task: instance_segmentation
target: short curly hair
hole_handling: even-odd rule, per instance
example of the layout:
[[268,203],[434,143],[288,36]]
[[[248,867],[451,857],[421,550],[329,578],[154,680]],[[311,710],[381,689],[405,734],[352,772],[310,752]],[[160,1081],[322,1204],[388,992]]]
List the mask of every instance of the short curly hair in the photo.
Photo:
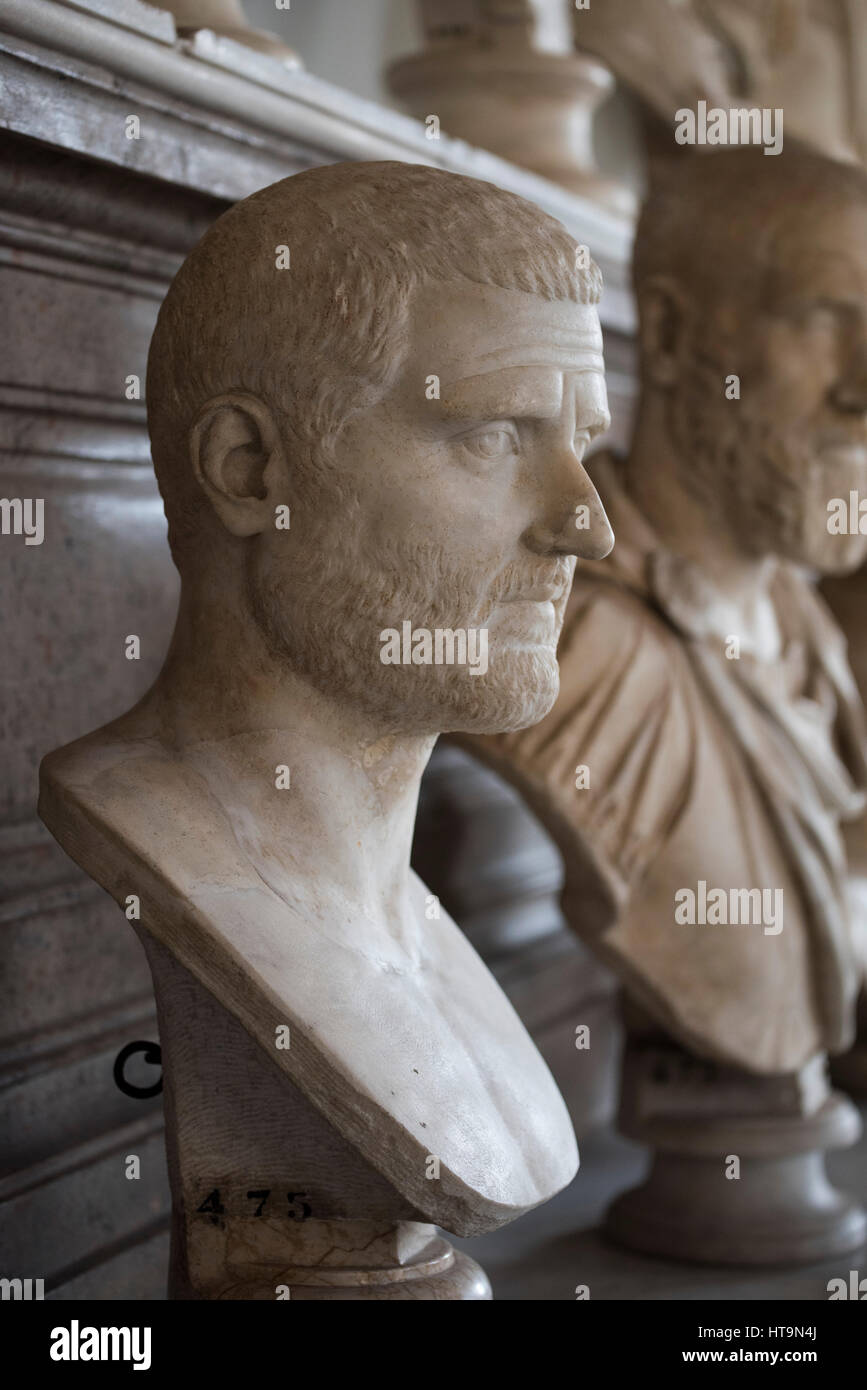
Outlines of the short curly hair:
[[[187,433],[207,402],[225,391],[245,391],[267,402],[297,443],[308,485],[328,466],[336,434],[351,415],[376,404],[393,384],[407,349],[410,301],[420,283],[466,281],[586,304],[599,302],[602,276],[590,258],[576,256],[577,243],[560,223],[522,198],[487,183],[429,166],[385,162],[330,164],[299,173],[267,187],[232,207],[215,222],[181,266],[163,302],[150,346],[146,394],[154,465],[169,525],[169,538],[176,563],[197,531],[203,498],[188,460]],[[279,247],[289,248],[290,269],[277,269]]]
[[705,305],[728,293],[735,284],[748,303],[757,304],[766,275],[774,268],[777,237],[800,211],[848,201],[867,201],[867,176],[861,166],[835,161],[790,138],[781,152],[769,158],[760,146],[724,147],[681,154],[659,166],[638,220],[631,278],[639,303],[644,284],[660,273],[675,278]]

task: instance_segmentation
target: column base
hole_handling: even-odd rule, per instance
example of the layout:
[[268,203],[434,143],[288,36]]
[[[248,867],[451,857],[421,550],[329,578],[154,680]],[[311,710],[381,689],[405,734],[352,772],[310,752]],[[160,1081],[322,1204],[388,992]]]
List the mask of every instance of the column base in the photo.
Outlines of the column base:
[[267,1230],[254,1220],[229,1217],[199,1228],[193,1236],[196,1275],[191,1278],[184,1252],[191,1248],[180,1217],[175,1220],[168,1298],[177,1301],[346,1301],[351,1300],[490,1301],[493,1295],[486,1274],[473,1259],[456,1250],[431,1225],[413,1222],[386,1223],[345,1219],[270,1222]]
[[[619,1244],[646,1254],[714,1265],[789,1265],[823,1261],[855,1250],[867,1240],[867,1214],[857,1202],[832,1186],[825,1170],[825,1152],[852,1145],[862,1132],[859,1113],[847,1098],[835,1092],[827,1093],[808,1114],[792,1109],[757,1113],[750,1101],[769,1097],[768,1079],[740,1076],[741,1102],[733,1104],[731,1074],[707,1065],[703,1082],[691,1095],[682,1088],[678,1097],[678,1113],[641,1113],[642,1079],[635,1076],[645,1064],[640,1052],[627,1055],[627,1069],[633,1073],[625,1092],[627,1107],[621,1114],[621,1127],[629,1136],[649,1145],[654,1152],[650,1173],[640,1186],[618,1197],[607,1214],[604,1230]],[[712,1108],[715,1095],[732,1109]]]

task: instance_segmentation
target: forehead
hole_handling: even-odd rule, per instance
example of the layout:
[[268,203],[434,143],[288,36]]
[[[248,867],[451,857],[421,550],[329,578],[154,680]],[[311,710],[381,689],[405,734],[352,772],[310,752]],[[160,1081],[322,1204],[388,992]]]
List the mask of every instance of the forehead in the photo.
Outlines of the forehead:
[[842,198],[799,207],[782,225],[773,239],[770,251],[770,272],[776,287],[810,291],[830,297],[838,295],[867,297],[867,201]]
[[443,389],[477,377],[528,367],[553,369],[560,372],[603,372],[601,324],[596,306],[549,300],[523,291],[462,282],[458,284],[425,284],[416,293],[410,311],[410,344],[405,366],[406,375],[438,375]]

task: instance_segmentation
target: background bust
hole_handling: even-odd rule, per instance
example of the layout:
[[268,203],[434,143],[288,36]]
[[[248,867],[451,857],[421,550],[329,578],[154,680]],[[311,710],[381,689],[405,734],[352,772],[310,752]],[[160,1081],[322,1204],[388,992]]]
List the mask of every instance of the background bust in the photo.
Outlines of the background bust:
[[[842,1051],[852,1039],[859,966],[847,904],[847,873],[839,822],[860,814],[867,784],[866,725],[840,633],[811,584],[811,574],[844,572],[864,561],[867,536],[829,532],[829,502],[867,489],[867,179],[857,166],[835,164],[788,141],[782,155],[768,160],[759,149],[731,149],[675,161],[644,205],[632,266],[640,316],[641,396],[628,457],[602,455],[589,465],[619,540],[610,561],[585,567],[576,578],[560,648],[561,692],[553,712],[532,729],[471,745],[523,785],[565,851],[567,913],[663,1031],[697,1053],[758,1074],[793,1073],[821,1051]],[[688,922],[676,916],[678,892],[707,890],[781,892],[784,912],[775,923]]]

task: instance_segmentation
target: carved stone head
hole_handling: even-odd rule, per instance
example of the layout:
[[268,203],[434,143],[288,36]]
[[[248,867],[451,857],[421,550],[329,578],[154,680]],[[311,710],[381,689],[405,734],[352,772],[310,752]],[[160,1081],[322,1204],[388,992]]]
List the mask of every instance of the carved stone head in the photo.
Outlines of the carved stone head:
[[660,451],[674,449],[683,485],[704,500],[737,549],[752,557],[774,554],[827,572],[854,568],[867,556],[867,535],[829,532],[829,504],[855,491],[867,498],[867,177],[859,168],[832,162],[788,141],[781,155],[769,158],[759,149],[737,148],[694,156],[678,163],[650,194],[638,227],[633,271],[641,318],[642,405],[656,410]]
[[384,163],[324,166],[278,182],[235,206],[215,223],[179,271],[161,310],[150,353],[147,392],[154,461],[186,602],[202,624],[255,625],[268,651],[315,687],[365,710],[385,731],[506,730],[537,721],[558,694],[556,646],[577,553],[601,558],[613,543],[607,520],[581,462],[589,440],[608,423],[598,310],[599,271],[561,225],[522,199],[487,184],[429,167]]

